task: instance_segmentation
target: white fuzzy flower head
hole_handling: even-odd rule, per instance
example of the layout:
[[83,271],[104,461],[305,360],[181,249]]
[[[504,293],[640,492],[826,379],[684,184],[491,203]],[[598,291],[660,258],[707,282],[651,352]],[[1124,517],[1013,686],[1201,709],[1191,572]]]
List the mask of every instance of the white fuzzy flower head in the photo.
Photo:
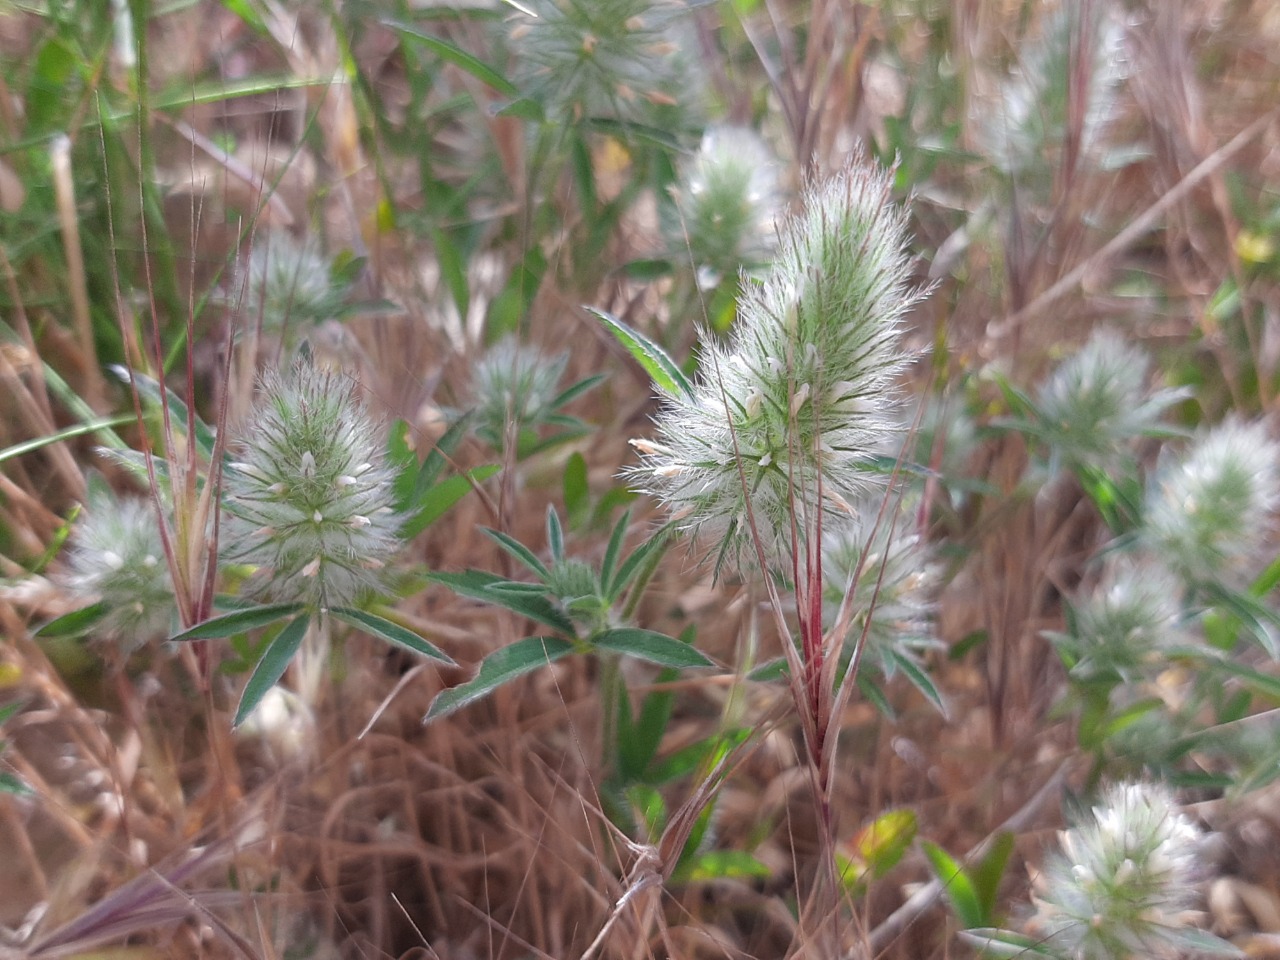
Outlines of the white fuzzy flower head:
[[1133,783],[1111,787],[1089,820],[1061,833],[1061,852],[1050,858],[1036,884],[1036,913],[1028,931],[1043,939],[1044,947],[1073,960],[1119,960],[1123,958],[1174,957],[1183,951],[1194,931],[1195,882],[1198,877],[1199,830],[1176,808],[1171,795],[1161,786]]
[[884,678],[892,677],[905,663],[916,664],[922,652],[942,646],[932,631],[933,595],[939,577],[928,544],[913,528],[910,504],[899,504],[895,523],[891,510],[878,517],[879,503],[869,503],[852,518],[832,519],[824,533],[824,628],[832,628],[852,579],[854,619],[846,643],[851,645],[865,634],[863,662],[873,665]]
[[766,261],[772,251],[775,239],[774,224],[782,205],[777,162],[760,136],[749,128],[726,126],[707,129],[698,152],[687,166],[677,193],[678,217],[668,224],[669,242],[678,259],[691,257],[701,276],[711,286],[742,268],[750,269]]
[[1229,418],[1198,440],[1183,460],[1162,473],[1155,488],[1148,493],[1144,531],[1155,549],[1174,569],[1193,580],[1226,581],[1250,575],[1272,528],[1271,514],[1280,498],[1280,445],[1269,437],[1265,424]]
[[1118,677],[1126,681],[1136,679],[1161,650],[1177,643],[1182,637],[1180,599],[1183,589],[1177,578],[1166,569],[1152,563],[1114,562],[1109,566],[1097,587],[1074,606],[1074,616],[1071,633],[1051,636],[1055,644],[1067,651],[1073,663],[1071,674],[1077,678]]
[[1145,383],[1151,358],[1112,330],[1100,330],[1074,355],[1060,364],[1041,389],[1038,401],[1043,436],[1057,455],[1072,463],[1103,467],[1113,464],[1134,439],[1160,429],[1160,417],[1169,406],[1187,395],[1182,390],[1149,391]]
[[309,236],[300,243],[282,230],[260,234],[254,243],[246,264],[245,307],[250,316],[260,317],[263,329],[276,334],[289,330],[298,331],[332,316],[346,292],[332,280],[330,260],[321,252],[318,241]]
[[569,355],[562,353],[550,357],[534,347],[522,345],[512,336],[493,346],[475,366],[472,377],[472,391],[478,418],[476,432],[489,445],[498,450],[504,449],[508,428],[513,428],[518,440],[521,431],[536,428],[556,412],[553,402],[559,394],[558,386],[566,368]]
[[[1005,175],[1047,177],[1051,168],[1046,159],[1064,140],[1073,122],[1072,109],[1084,107],[1078,147],[1087,158],[1096,152],[1102,136],[1115,114],[1119,91],[1127,73],[1124,26],[1107,5],[1064,4],[1047,15],[1041,37],[1026,46],[1017,69],[1000,84],[990,108],[984,111],[976,126],[981,148]],[[1083,82],[1087,102],[1073,105],[1071,95]],[[1084,76],[1073,75],[1074,59],[1082,56]]]
[[891,203],[889,173],[864,161],[806,190],[803,213],[789,221],[781,232],[778,257],[761,283],[748,286],[741,297],[730,344],[704,344],[700,376],[691,395],[671,395],[656,420],[658,437],[633,473],[643,488],[664,502],[688,530],[722,543],[721,557],[734,560],[755,556],[749,533],[753,521],[769,564],[784,569],[794,543],[791,531],[814,528],[820,488],[824,511],[843,511],[877,482],[866,467],[898,432],[896,384],[907,360],[899,341],[901,320],[920,294],[911,286],[905,212]]
[[284,377],[273,371],[264,376],[260,396],[226,476],[223,561],[249,564],[260,568],[246,589],[273,601],[302,603],[316,610],[345,605],[382,583],[381,571],[400,545],[390,470],[383,463],[383,433],[358,399],[354,382],[341,374],[319,370],[304,358]]
[[67,586],[82,599],[102,602],[106,611],[97,628],[103,636],[120,644],[126,654],[150,640],[167,635],[175,608],[173,589],[160,531],[152,504],[140,498],[120,498],[102,489],[91,495],[84,518],[75,525]]
[[687,67],[670,33],[674,19],[686,10],[676,0],[522,0],[535,17],[515,17],[511,40],[522,66],[518,79],[522,87],[543,104],[548,114],[566,119],[601,118],[656,123],[663,107],[670,107],[684,90]]

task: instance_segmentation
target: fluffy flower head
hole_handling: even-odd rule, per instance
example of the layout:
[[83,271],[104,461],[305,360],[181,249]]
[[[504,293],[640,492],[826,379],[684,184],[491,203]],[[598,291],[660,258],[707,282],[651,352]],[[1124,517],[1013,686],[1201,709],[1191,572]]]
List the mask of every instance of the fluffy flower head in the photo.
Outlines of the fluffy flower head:
[[1040,392],[1038,404],[1044,438],[1053,448],[1056,455],[1077,463],[1107,467],[1134,438],[1161,430],[1159,419],[1165,409],[1186,395],[1186,391],[1167,389],[1149,393],[1146,382],[1150,359],[1142,349],[1130,344],[1114,331],[1103,330],[1096,332],[1076,354],[1059,365]]
[[1146,532],[1155,547],[1176,570],[1196,580],[1219,580],[1248,573],[1258,556],[1271,526],[1271,514],[1280,498],[1280,446],[1270,438],[1262,422],[1246,423],[1232,417],[1199,439],[1182,461],[1165,471],[1157,487],[1149,494],[1146,515]]
[[382,433],[356,396],[355,383],[341,374],[320,370],[303,359],[285,377],[271,371],[263,379],[260,399],[239,445],[240,461],[227,471],[224,560],[260,567],[248,589],[274,601],[303,603],[317,610],[349,603],[381,582],[380,572],[399,546],[391,473],[382,460]]
[[513,426],[518,438],[521,431],[540,426],[555,412],[554,402],[559,393],[558,386],[568,363],[568,354],[546,355],[534,347],[523,345],[512,336],[492,347],[476,365],[473,373],[472,386],[478,417],[477,434],[495,449],[504,449],[508,425]]
[[1092,819],[1061,833],[1061,851],[1048,862],[1038,882],[1037,913],[1032,925],[1049,949],[1075,960],[1119,960],[1130,957],[1168,957],[1177,955],[1186,944],[1193,913],[1199,833],[1195,826],[1178,811],[1169,792],[1158,786],[1135,783],[1112,787],[1094,810]]
[[606,117],[620,120],[654,122],[656,109],[675,103],[674,94],[681,92],[684,64],[670,35],[670,25],[684,7],[669,0],[524,0],[536,17],[519,17],[511,36],[525,66],[523,84],[552,113],[572,117]]
[[690,257],[709,286],[745,267],[750,269],[768,259],[775,237],[773,225],[782,201],[775,158],[759,135],[747,128],[726,126],[707,129],[698,152],[684,172],[677,198],[680,217],[669,225],[670,242],[678,257]]
[[67,586],[85,599],[101,600],[107,612],[98,627],[106,637],[122,644],[126,653],[153,638],[166,636],[175,607],[172,584],[161,535],[152,504],[140,498],[121,499],[104,489],[91,494],[85,518],[75,528]]
[[1071,674],[1078,677],[1117,675],[1126,680],[1135,679],[1142,668],[1157,655],[1160,649],[1178,641],[1182,634],[1179,599],[1182,591],[1178,579],[1165,569],[1154,564],[1112,563],[1099,586],[1074,606],[1074,624],[1070,633],[1050,635],[1050,639],[1068,652],[1074,662]]
[[720,540],[724,557],[740,557],[748,544],[753,520],[770,565],[790,555],[793,531],[813,526],[820,489],[825,509],[850,510],[849,504],[876,482],[866,467],[898,431],[896,383],[907,360],[899,342],[900,323],[919,293],[909,285],[906,214],[889,202],[890,179],[887,173],[864,162],[806,190],[803,212],[782,229],[777,259],[761,283],[748,286],[742,295],[731,343],[704,345],[700,376],[691,394],[670,396],[657,419],[657,442],[636,441],[644,461],[634,472],[646,490],[662,500],[689,530]]
[[331,317],[341,303],[346,290],[332,281],[330,260],[322,253],[316,240],[311,237],[299,242],[282,230],[259,235],[248,257],[246,268],[245,306],[251,316],[260,316],[263,329],[276,334],[292,328],[296,331]]

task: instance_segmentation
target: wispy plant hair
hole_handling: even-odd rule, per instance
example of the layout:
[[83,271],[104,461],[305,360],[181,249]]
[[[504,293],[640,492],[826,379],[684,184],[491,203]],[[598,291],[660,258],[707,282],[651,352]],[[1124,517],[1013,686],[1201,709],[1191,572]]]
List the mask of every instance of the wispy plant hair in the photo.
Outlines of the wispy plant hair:
[[908,360],[900,341],[902,320],[921,292],[911,285],[906,213],[890,201],[891,178],[887,172],[863,160],[826,180],[810,184],[803,194],[803,210],[781,229],[777,258],[764,279],[745,288],[729,343],[705,342],[700,357],[701,374],[690,395],[671,395],[656,419],[657,441],[637,441],[644,460],[633,472],[644,488],[666,504],[686,530],[721,543],[721,557],[741,559],[755,526],[770,565],[792,555],[793,533],[813,523],[820,493],[824,509],[851,510],[850,504],[880,480],[868,467],[899,430],[897,383]]

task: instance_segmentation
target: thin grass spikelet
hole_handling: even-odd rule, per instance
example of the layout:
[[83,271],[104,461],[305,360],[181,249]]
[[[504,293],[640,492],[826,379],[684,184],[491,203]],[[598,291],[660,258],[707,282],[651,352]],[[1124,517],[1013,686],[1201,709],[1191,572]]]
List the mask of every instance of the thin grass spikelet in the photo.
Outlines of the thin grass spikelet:
[[1047,950],[1072,960],[1120,960],[1124,958],[1171,957],[1208,945],[1214,941],[1194,928],[1195,880],[1199,877],[1199,831],[1177,808],[1169,791],[1153,784],[1131,783],[1110,787],[1089,818],[1060,834],[1061,851],[1049,859],[1035,885],[1036,912],[1029,929]]
[[643,462],[630,473],[645,490],[663,502],[686,530],[721,543],[720,558],[740,561],[757,528],[767,564],[785,569],[784,558],[791,556],[793,523],[800,534],[815,521],[820,489],[823,510],[841,512],[883,479],[866,469],[901,430],[896,385],[908,359],[900,343],[900,324],[921,293],[911,286],[905,212],[890,202],[890,176],[865,161],[805,190],[803,213],[787,222],[781,232],[777,259],[760,283],[746,286],[730,343],[704,342],[700,362],[701,374],[690,395],[669,395],[656,419],[657,439],[637,442]]
[[85,516],[74,528],[69,571],[65,581],[70,591],[85,600],[102,602],[105,612],[96,629],[103,637],[119,644],[126,655],[150,640],[167,635],[176,610],[173,588],[162,537],[152,503],[138,497],[121,498],[104,488],[91,491]]
[[314,610],[346,605],[383,584],[385,566],[400,546],[391,472],[383,461],[383,432],[357,397],[355,382],[341,374],[316,368],[307,357],[297,362],[286,376],[272,370],[263,377],[260,398],[238,445],[238,459],[226,472],[223,561],[248,564],[260,568],[246,585],[247,592],[275,601],[301,603]]
[[1177,572],[1193,581],[1224,582],[1251,575],[1273,528],[1272,513],[1280,499],[1280,448],[1262,422],[1246,423],[1232,416],[1198,439],[1184,458],[1162,471],[1147,498],[1144,534],[1153,549]]

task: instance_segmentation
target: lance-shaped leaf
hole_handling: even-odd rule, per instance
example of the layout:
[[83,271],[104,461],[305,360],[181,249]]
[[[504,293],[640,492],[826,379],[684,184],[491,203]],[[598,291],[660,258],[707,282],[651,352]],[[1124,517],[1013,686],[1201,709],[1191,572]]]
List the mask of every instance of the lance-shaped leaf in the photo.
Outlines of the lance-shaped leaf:
[[553,637],[534,636],[523,639],[497,651],[485,658],[476,676],[471,680],[443,692],[434,700],[424,719],[424,723],[457,710],[486,696],[498,687],[562,658],[573,651],[573,645],[567,641]]
[[223,638],[264,626],[297,613],[303,609],[303,605],[296,603],[281,603],[277,604],[261,605],[239,610],[206,620],[171,637],[170,641],[183,641],[201,639]]
[[330,610],[330,614],[337,619],[397,646],[454,666],[456,661],[414,632],[401,625],[383,617],[353,608],[339,607]]
[[267,647],[249,679],[242,696],[233,721],[233,727],[238,727],[254,710],[268,691],[277,683],[300,646],[310,623],[309,617],[301,616],[288,623]]
[[590,307],[585,307],[589,312],[596,316],[646,371],[658,387],[670,395],[694,396],[692,386],[679,367],[661,346],[606,312]]
[[617,628],[602,632],[592,638],[593,645],[662,666],[677,668],[714,666],[713,662],[693,647],[675,638],[654,631],[637,628]]

